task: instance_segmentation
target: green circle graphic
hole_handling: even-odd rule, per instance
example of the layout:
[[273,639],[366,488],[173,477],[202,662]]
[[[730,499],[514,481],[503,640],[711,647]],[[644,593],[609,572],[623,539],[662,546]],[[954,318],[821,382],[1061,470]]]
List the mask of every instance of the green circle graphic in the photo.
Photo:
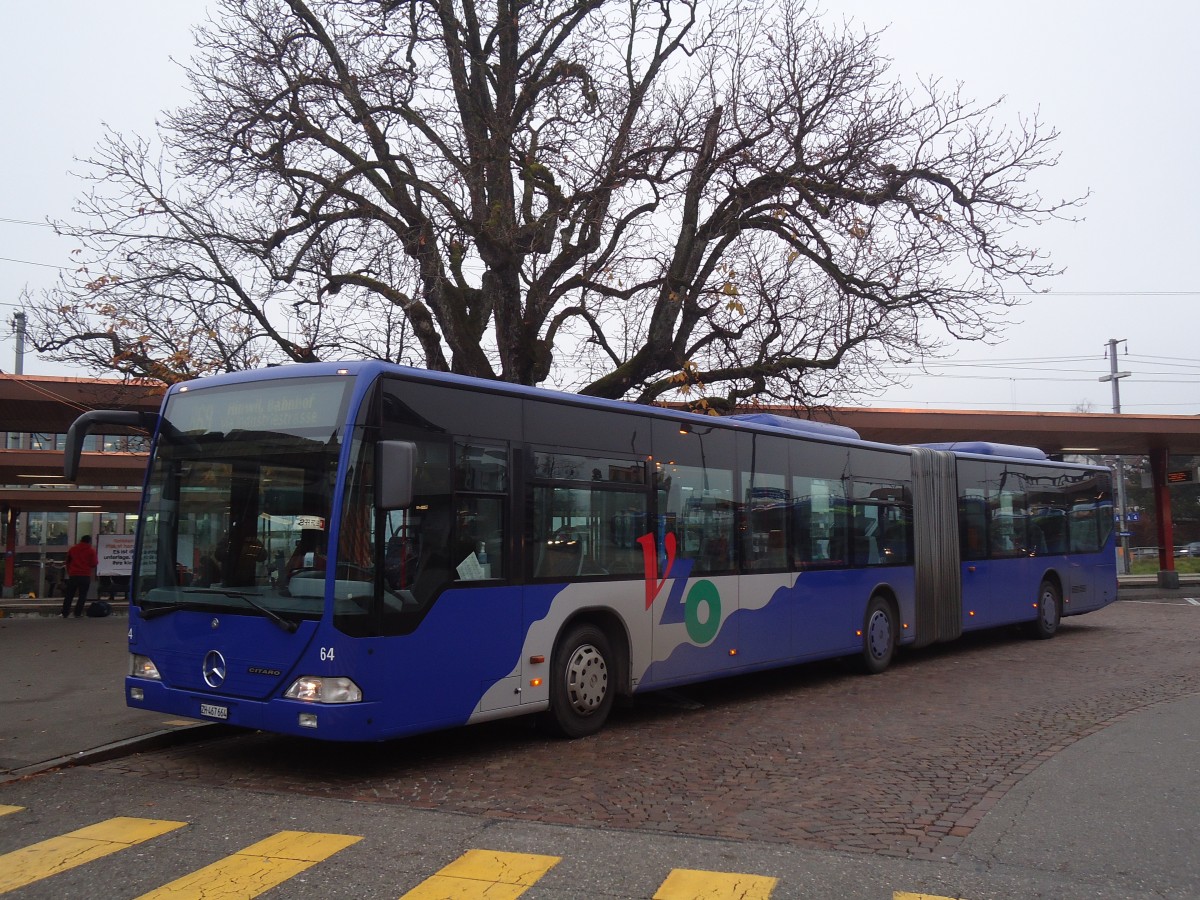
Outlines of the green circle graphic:
[[[685,621],[689,636],[696,644],[707,644],[715,637],[719,628],[721,615],[721,602],[718,589],[711,581],[702,580],[695,583],[687,594],[685,606]],[[699,619],[699,607],[705,603],[708,613],[706,621],[702,623]]]

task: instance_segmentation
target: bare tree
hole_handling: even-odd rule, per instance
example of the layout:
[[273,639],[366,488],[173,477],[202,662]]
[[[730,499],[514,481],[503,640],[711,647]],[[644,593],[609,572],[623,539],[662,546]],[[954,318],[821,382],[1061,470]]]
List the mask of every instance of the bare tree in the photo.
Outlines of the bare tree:
[[800,2],[661,0],[222,0],[212,22],[197,31],[198,53],[188,70],[195,101],[166,118],[156,143],[112,134],[90,161],[91,190],[80,203],[81,224],[61,227],[81,240],[79,269],[45,298],[34,324],[36,347],[53,358],[167,380],[285,360],[333,359],[364,355],[526,384],[550,383],[595,395],[650,401],[683,397],[718,409],[747,397],[803,403],[842,397],[888,380],[886,364],[935,353],[946,339],[987,339],[1014,298],[1005,288],[1027,289],[1054,271],[1045,256],[1018,240],[1019,229],[1065,213],[1074,202],[1044,201],[1029,180],[1054,162],[1055,133],[1033,119],[997,125],[998,104],[977,104],[934,82],[909,90],[892,80],[873,33],[825,23]]

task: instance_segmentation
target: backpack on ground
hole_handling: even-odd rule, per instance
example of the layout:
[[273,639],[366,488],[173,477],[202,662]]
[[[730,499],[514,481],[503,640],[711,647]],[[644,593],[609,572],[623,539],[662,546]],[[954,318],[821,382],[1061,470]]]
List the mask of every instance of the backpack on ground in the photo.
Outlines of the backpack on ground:
[[112,611],[111,603],[101,600],[97,600],[90,602],[87,608],[87,617],[105,617],[111,615]]

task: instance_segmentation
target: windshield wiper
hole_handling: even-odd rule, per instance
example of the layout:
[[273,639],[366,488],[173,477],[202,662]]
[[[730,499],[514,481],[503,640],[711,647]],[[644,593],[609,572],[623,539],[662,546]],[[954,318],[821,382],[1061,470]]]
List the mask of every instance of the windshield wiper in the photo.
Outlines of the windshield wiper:
[[299,626],[295,621],[283,617],[273,610],[266,606],[256,601],[250,596],[245,594],[224,592],[226,596],[241,599],[256,609],[260,611],[287,632],[292,633],[296,632]]
[[202,608],[202,605],[194,602],[183,601],[179,602],[165,602],[161,605],[148,608],[144,607],[141,608],[140,615],[143,620],[147,620],[151,619],[174,612],[180,609],[197,609]]
[[[295,621],[286,619],[270,608],[259,603],[247,594],[235,592],[209,589],[197,591],[194,590],[190,593],[215,594],[243,601],[262,613],[288,633],[295,633],[299,626]],[[204,605],[198,602],[186,600],[142,611],[142,619],[149,619],[181,609],[201,609]]]

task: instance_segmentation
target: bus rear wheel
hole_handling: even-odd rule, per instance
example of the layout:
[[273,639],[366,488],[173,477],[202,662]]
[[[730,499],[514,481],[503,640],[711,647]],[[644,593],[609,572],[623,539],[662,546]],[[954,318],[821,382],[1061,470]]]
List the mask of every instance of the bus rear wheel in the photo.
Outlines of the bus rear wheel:
[[1059,589],[1055,583],[1048,579],[1044,579],[1039,586],[1038,595],[1038,615],[1029,628],[1031,635],[1038,639],[1050,639],[1056,634],[1061,618],[1062,601]]
[[615,685],[611,668],[612,652],[608,638],[601,629],[591,624],[579,624],[564,634],[556,644],[551,661],[550,710],[549,721],[554,730],[567,738],[577,738],[597,733],[605,724],[614,702]]
[[864,668],[868,674],[878,674],[887,669],[891,662],[895,652],[897,637],[896,615],[890,602],[879,594],[871,598],[865,615],[863,633],[863,645],[861,657]]

